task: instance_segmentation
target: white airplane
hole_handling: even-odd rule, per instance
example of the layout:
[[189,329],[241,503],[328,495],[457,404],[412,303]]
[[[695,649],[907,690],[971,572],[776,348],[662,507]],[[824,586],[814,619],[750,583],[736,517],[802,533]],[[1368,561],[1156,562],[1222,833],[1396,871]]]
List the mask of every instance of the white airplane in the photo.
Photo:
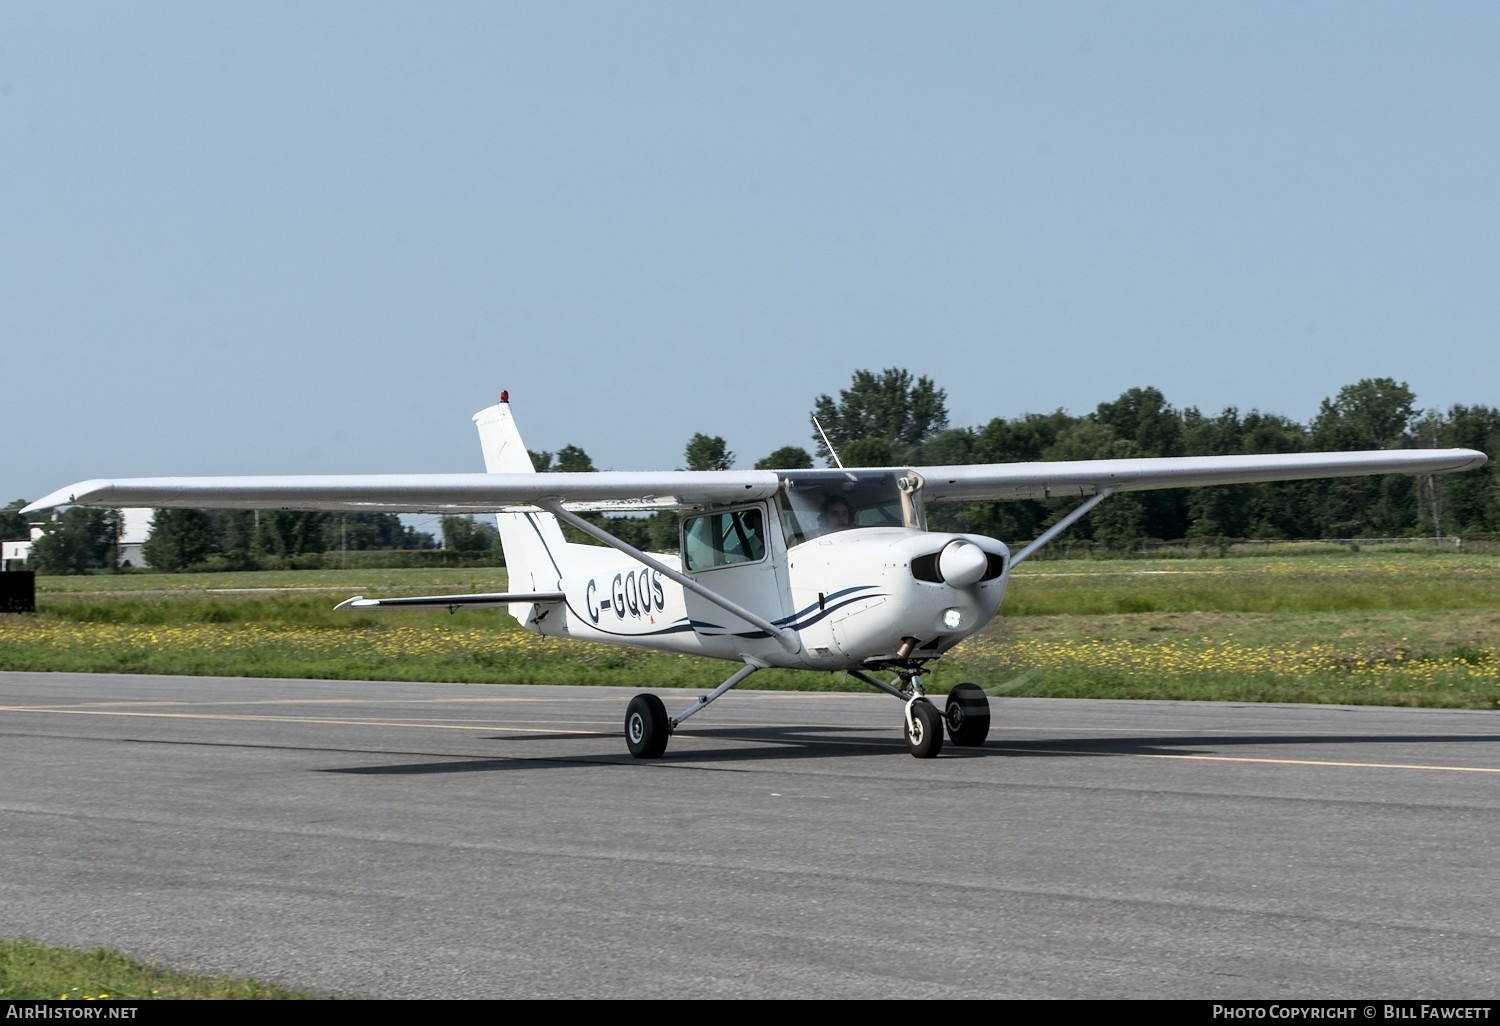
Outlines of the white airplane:
[[[1392,473],[1431,474],[1478,468],[1488,457],[1474,449],[1408,450],[1100,460],[936,467],[858,468],[784,471],[536,473],[512,417],[506,392],[497,404],[476,414],[487,474],[161,478],[86,481],[63,488],[26,507],[26,512],[64,505],[496,514],[511,588],[507,593],[348,599],[339,609],[504,606],[526,629],[541,634],[721,658],[741,664],[726,680],[674,717],[655,694],[637,694],[628,704],[624,723],[628,749],[637,758],[658,758],[681,724],[763,667],[842,671],[903,702],[906,748],[917,758],[935,757],[946,733],[955,746],[980,746],[991,725],[988,697],[975,683],[954,686],[941,714],[924,693],[921,677],[930,665],[997,615],[1012,569],[1116,491]],[[1077,496],[1084,501],[1054,526],[1014,555],[1003,541],[976,535],[927,531],[926,502]],[[680,555],[641,552],[578,514],[602,510],[681,510]],[[598,540],[603,546],[567,542],[563,522]]]

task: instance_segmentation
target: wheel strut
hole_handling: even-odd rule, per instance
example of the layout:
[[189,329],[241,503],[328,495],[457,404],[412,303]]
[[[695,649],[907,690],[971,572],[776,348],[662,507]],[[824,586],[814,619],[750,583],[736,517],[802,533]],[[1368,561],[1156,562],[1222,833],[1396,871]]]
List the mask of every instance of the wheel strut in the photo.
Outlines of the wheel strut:
[[943,717],[927,699],[921,683],[920,668],[904,667],[896,670],[899,686],[880,680],[861,670],[850,670],[850,675],[875,688],[902,700],[905,704],[903,730],[909,753],[918,758],[933,758],[940,752],[943,741]]

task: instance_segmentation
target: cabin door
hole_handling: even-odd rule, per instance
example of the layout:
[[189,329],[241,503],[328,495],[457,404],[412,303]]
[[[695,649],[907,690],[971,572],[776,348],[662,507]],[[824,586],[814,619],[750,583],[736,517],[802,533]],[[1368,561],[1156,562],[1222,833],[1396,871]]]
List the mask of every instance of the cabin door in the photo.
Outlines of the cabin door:
[[[685,518],[682,525],[682,558],[684,571],[703,586],[776,624],[789,614],[784,552],[784,543],[777,519],[769,516],[766,505],[759,503],[710,511]],[[767,645],[780,650],[779,643],[759,628],[689,590],[683,593],[689,618],[706,647],[718,654],[752,654]]]

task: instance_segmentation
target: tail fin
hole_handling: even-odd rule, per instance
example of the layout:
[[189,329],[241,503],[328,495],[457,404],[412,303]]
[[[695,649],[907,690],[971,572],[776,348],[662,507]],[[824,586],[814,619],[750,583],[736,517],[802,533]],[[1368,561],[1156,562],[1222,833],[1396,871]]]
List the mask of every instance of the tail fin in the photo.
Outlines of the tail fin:
[[[496,518],[509,578],[509,590],[515,592],[550,592],[558,590],[564,572],[562,564],[566,548],[560,525],[552,514],[538,511],[526,513],[497,513]],[[499,404],[480,411],[473,418],[478,428],[487,471],[491,473],[533,473],[534,467],[511,415],[507,392],[502,392]],[[513,604],[510,611],[525,624],[531,604]]]

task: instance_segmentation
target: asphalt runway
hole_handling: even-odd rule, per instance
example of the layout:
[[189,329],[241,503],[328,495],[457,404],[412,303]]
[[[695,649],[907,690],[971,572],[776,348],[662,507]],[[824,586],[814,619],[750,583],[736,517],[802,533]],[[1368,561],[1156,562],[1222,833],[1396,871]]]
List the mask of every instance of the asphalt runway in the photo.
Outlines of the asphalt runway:
[[[618,689],[6,673],[0,675],[0,933],[73,946],[111,946],[188,971],[256,977],[343,996],[416,998],[1198,998],[1491,999],[1500,989],[1500,721],[1493,712],[1190,703],[999,699],[989,743],[922,762],[906,755],[897,728],[901,705],[882,695],[735,692],[687,723],[658,763],[628,757],[620,728],[630,691]],[[694,692],[661,691],[673,715],[692,702]]]

